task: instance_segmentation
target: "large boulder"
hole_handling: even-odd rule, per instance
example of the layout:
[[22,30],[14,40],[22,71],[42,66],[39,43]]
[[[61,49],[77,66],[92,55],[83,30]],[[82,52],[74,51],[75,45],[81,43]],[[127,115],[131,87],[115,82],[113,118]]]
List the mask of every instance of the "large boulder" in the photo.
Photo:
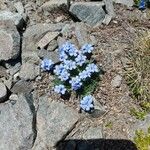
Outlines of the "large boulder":
[[34,150],[39,150],[52,149],[57,143],[58,142],[64,138],[65,138],[68,132],[73,129],[79,118],[77,111],[71,108],[60,102],[54,101],[49,101],[51,100],[44,96],[39,99],[39,105],[37,113],[37,138],[34,145]]
[[5,11],[0,11],[0,21],[4,21],[9,20],[13,21],[15,25],[16,25],[19,29],[20,25],[21,27],[24,22],[23,17],[18,13],[13,13],[10,11],[3,10]]
[[91,26],[96,26],[100,24],[101,24],[104,19],[106,14],[104,9],[102,8],[106,5],[102,2],[75,2],[77,3],[73,3],[70,8],[70,12],[74,15],[80,20],[84,22],[85,22]]
[[20,36],[15,26],[12,21],[8,20],[6,21],[0,21],[0,52],[1,58],[0,56],[0,61],[7,61],[11,59],[16,59],[18,57],[20,50]]
[[28,95],[19,95],[18,100],[12,100],[5,103],[0,104],[0,144],[0,149],[3,150],[28,150],[32,148],[36,134],[35,127],[35,116],[34,107],[32,103],[32,98]]

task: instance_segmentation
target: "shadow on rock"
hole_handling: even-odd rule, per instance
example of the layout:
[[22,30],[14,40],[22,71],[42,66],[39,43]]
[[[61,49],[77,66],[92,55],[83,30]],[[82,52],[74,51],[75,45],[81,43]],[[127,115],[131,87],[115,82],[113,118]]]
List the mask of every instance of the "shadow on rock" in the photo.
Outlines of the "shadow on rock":
[[113,139],[95,139],[83,140],[79,140],[73,139],[75,140],[66,140],[58,144],[58,147],[57,145],[56,150],[137,150],[137,147],[136,146],[132,141],[120,139],[121,140]]

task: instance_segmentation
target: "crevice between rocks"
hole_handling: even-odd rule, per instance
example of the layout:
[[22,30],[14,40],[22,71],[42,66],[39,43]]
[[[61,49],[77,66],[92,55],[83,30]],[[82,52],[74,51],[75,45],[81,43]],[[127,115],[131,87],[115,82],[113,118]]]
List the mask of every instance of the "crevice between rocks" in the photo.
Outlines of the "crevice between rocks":
[[64,141],[69,134],[70,134],[80,121],[80,118],[67,132],[65,135],[64,134],[60,141],[57,142],[55,146],[55,148],[58,147],[61,142],[63,142],[63,139]]
[[33,97],[32,93],[25,93],[25,95],[26,99],[31,111],[33,114],[32,128],[34,134],[32,146],[31,148],[33,148],[37,135],[37,129],[36,125],[37,119],[37,112],[33,103]]

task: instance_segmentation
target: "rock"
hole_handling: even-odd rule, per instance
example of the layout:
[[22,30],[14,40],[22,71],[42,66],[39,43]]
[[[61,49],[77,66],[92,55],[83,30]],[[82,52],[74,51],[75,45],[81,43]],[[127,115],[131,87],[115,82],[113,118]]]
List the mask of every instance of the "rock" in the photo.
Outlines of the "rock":
[[88,115],[91,117],[96,118],[97,118],[102,116],[106,111],[104,107],[95,99],[94,100],[94,109],[92,113]]
[[2,83],[0,81],[0,103],[5,101],[6,99],[7,101],[7,91],[6,86]]
[[37,138],[35,142],[33,150],[51,149],[53,147],[61,140],[65,138],[66,134],[73,129],[79,118],[77,111],[76,111],[62,103],[54,101],[51,102],[48,98],[44,96],[39,99],[39,107],[37,113],[37,131],[38,133]]
[[43,59],[43,58],[47,58],[52,60],[55,64],[59,62],[60,62],[59,57],[59,55],[57,51],[54,51],[50,52],[46,50],[42,49],[44,50],[40,50],[38,56],[39,54],[39,57]]
[[8,76],[7,78],[4,77],[0,79],[3,81],[3,82],[7,87],[9,90],[12,86],[12,81],[13,83],[12,76]]
[[102,2],[75,2],[77,3],[73,3],[70,8],[70,12],[74,15],[80,20],[87,23],[88,25],[92,26],[96,26],[101,24],[104,18],[106,13],[105,12],[103,8],[106,5]]
[[122,77],[120,75],[116,75],[118,76],[115,76],[111,82],[112,87],[119,88],[121,85],[122,81]]
[[43,11],[51,11],[55,9],[60,7],[65,6],[67,5],[67,1],[65,0],[51,0],[49,1],[44,3],[41,7]]
[[106,12],[107,10],[107,16],[108,14],[110,18],[114,18],[116,14],[115,14],[113,5],[113,1],[111,0],[104,0],[105,6]]
[[108,25],[111,21],[112,17],[111,16],[106,14],[104,19],[102,23]]
[[20,74],[19,75],[21,79],[28,80],[33,80],[40,74],[40,70],[39,66],[35,65],[31,63],[24,63],[21,67]]
[[19,14],[23,14],[24,12],[24,8],[22,2],[16,2],[14,5],[17,10],[17,11]]
[[102,127],[100,126],[96,126],[98,127],[90,127],[83,135],[83,139],[89,140],[88,139],[90,140],[91,139],[102,139],[103,138]]
[[37,65],[39,64],[40,60],[38,56],[38,51],[26,51],[28,52],[23,52],[22,55],[22,63],[31,63]]
[[41,49],[45,47],[46,46],[59,35],[59,32],[47,32],[37,44],[37,47]]
[[7,77],[8,76],[7,73],[6,68],[5,68],[2,66],[0,66],[0,78],[3,77]]
[[129,137],[131,139],[133,139],[135,135],[136,130],[143,130],[146,134],[147,132],[147,131],[150,126],[150,114],[148,114],[145,119],[144,121],[139,120],[130,128]]
[[54,51],[58,46],[57,41],[56,40],[52,40],[48,45],[47,50],[50,51]]
[[17,94],[11,94],[9,98],[9,100],[12,100],[17,101],[19,97],[18,96]]
[[58,46],[60,47],[66,42],[66,38],[65,40],[64,38],[59,36],[57,39]]
[[19,13],[13,13],[9,11],[0,11],[0,21],[5,20],[12,20],[17,27],[20,28],[24,22],[23,18],[22,17]]
[[87,28],[85,24],[83,23],[76,23],[75,26],[75,34],[78,41],[80,47],[84,46],[83,45],[88,43],[93,44],[91,41],[90,36],[87,31]]
[[8,103],[4,103],[0,104],[0,142],[1,140],[0,149],[3,150],[28,150],[32,148],[36,134],[35,127],[35,116],[34,107],[32,103],[32,98],[28,95],[19,95],[19,97],[17,101],[8,101]]
[[17,73],[20,69],[21,65],[20,61],[19,63],[15,64],[15,65],[6,71],[12,76]]
[[59,23],[57,24],[37,24],[33,26],[31,26],[28,28],[27,29],[23,36],[23,40],[22,55],[22,62],[24,63],[29,61],[32,62],[33,62],[33,61],[37,63],[35,64],[39,64],[39,59],[37,53],[38,53],[37,49],[37,45],[36,45],[39,40],[48,32],[57,32],[61,31],[61,30],[63,26],[63,24]]
[[17,29],[13,28],[13,30],[11,31],[0,30],[0,44],[1,42],[0,50],[1,58],[0,56],[0,61],[5,60],[3,61],[7,61],[11,59],[16,59],[18,56],[20,52],[20,36],[18,32],[17,33]]
[[[92,40],[91,39],[90,34],[86,31],[88,31],[88,28],[86,24],[81,22],[80,23],[66,24],[62,30],[61,32],[63,35],[63,37],[70,38],[73,36],[75,36],[78,43],[77,45],[81,46],[80,47],[87,43],[94,44]],[[60,39],[61,41],[61,36],[60,38],[59,36],[58,43],[61,43],[58,45],[62,45],[62,42],[66,40],[64,39],[63,38],[61,42]],[[72,43],[74,42],[72,41],[71,41]]]
[[125,5],[128,7],[132,7],[134,5],[134,1],[132,0],[112,0],[116,3],[117,3]]
[[33,89],[32,83],[28,82],[24,80],[21,80],[19,81],[13,85],[12,89],[11,87],[11,92],[14,94],[28,93],[30,93]]

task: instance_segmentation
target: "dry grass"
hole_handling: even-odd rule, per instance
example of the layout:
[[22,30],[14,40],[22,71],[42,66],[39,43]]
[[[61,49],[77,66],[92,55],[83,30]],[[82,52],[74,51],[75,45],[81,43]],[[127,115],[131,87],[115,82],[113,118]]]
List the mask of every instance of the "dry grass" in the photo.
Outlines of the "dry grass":
[[131,91],[132,91],[134,98],[135,98],[140,102],[146,101],[150,101],[150,32],[149,32],[142,34],[136,41],[134,47],[135,47],[133,51],[132,52],[131,51],[129,56],[130,62],[125,72],[125,77],[129,86]]

